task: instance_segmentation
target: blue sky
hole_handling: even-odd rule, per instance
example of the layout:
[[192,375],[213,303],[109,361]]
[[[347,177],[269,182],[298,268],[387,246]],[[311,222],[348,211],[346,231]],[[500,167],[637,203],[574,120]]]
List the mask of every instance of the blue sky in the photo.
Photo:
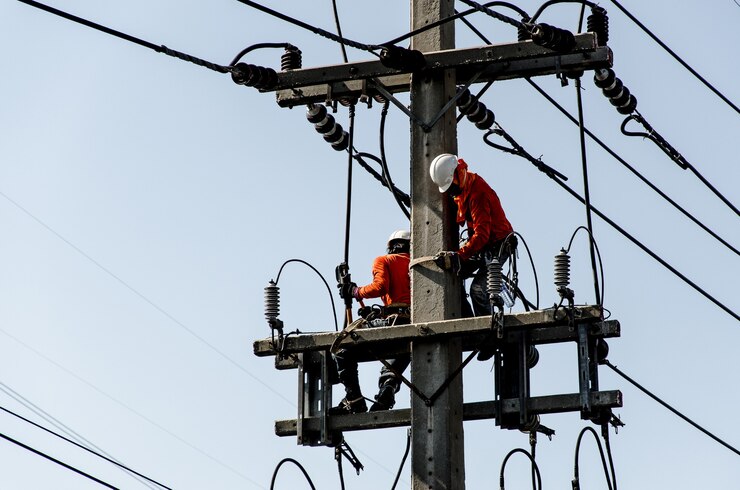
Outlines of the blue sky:
[[[296,373],[274,371],[271,360],[252,356],[252,342],[269,334],[263,311],[263,289],[287,258],[306,259],[329,280],[343,255],[347,154],[333,151],[305,120],[303,108],[280,109],[271,95],[233,84],[229,77],[100,33],[11,0],[0,4],[0,43],[4,61],[0,126],[0,381],[127,465],[176,489],[269,488],[273,468],[284,456],[301,460],[318,488],[339,488],[332,449],[298,447],[293,439],[274,436],[273,420],[295,417]],[[740,437],[733,410],[738,405],[736,347],[740,342],[738,322],[595,217],[593,230],[604,262],[606,307],[622,325],[622,337],[611,341],[610,361],[690,417],[737,448]],[[615,72],[638,98],[638,111],[732,202],[738,204],[738,113],[713,94],[607,1]],[[341,63],[339,45],[230,0],[48,1],[51,5],[140,38],[225,65],[244,47],[261,42],[289,42],[302,48],[304,67]],[[587,148],[592,204],[733,311],[738,311],[738,256],[681,215],[590,141]],[[601,388],[623,390],[625,407],[616,411],[627,425],[611,441],[619,484],[623,488],[731,488],[740,477],[737,456],[675,417],[606,368],[601,368]],[[531,249],[540,283],[542,307],[558,301],[552,281],[552,258],[586,220],[584,208],[525,161],[487,147],[478,129],[463,120],[459,127],[459,154],[497,190],[510,220]],[[740,101],[737,27],[740,9],[733,0],[625,2],[624,6],[737,105]],[[583,95],[586,126],[659,187],[736,248],[740,243],[737,216],[690,173],[679,168],[649,141],[620,134],[622,118],[585,75]],[[524,81],[495,82],[482,100],[523,147],[567,176],[574,189],[583,189],[577,129]],[[349,262],[356,282],[369,282],[371,260],[382,252],[389,232],[408,225],[391,196],[360,168],[355,169]],[[281,316],[288,330],[333,330],[331,305],[321,280],[306,267],[290,263],[281,275]],[[465,424],[466,482],[469,489],[495,487],[502,459],[513,447],[528,447],[527,435],[500,430],[487,420]],[[347,489],[390,488],[405,446],[405,429],[346,434],[366,470],[358,476],[345,464]],[[0,441],[1,488],[99,489],[98,485],[10,444]],[[121,488],[147,488],[131,476],[2,413],[0,431]],[[344,35],[361,42],[379,43],[409,31],[408,4],[383,0],[363,9],[339,0]],[[536,455],[547,488],[570,486],[575,440],[584,423],[572,412],[542,418],[557,434],[551,442],[541,438]],[[541,348],[541,362],[532,372],[533,393],[540,395],[577,391],[575,345]],[[392,108],[386,127],[386,149],[394,179],[401,189],[409,189],[407,116]],[[571,252],[577,303],[594,303],[586,238],[579,234]],[[326,30],[334,29],[330,2],[263,2]],[[357,107],[356,148],[377,154],[380,107]],[[465,401],[490,399],[494,385],[489,363],[473,363],[464,373]],[[587,439],[580,454],[582,488],[606,488],[594,443]],[[578,23],[578,4],[550,6],[539,20],[575,31]],[[494,43],[515,41],[514,29],[482,15],[469,17]],[[550,76],[534,80],[575,114],[575,89]],[[527,488],[530,473],[523,457],[507,464],[507,488]],[[296,468],[285,467],[275,488],[309,488]],[[250,52],[247,62],[279,67],[279,50]],[[0,405],[41,422],[40,418],[3,390]],[[458,48],[482,44],[462,23],[456,28]],[[362,366],[363,387],[371,395],[379,365]],[[521,266],[523,288],[534,292],[532,272]],[[349,49],[350,60],[368,60],[369,54]],[[532,14],[540,3],[523,1],[516,4]],[[335,116],[347,128],[347,110],[341,107]],[[398,406],[408,406],[408,391],[403,389]],[[398,487],[409,487],[408,465]]]

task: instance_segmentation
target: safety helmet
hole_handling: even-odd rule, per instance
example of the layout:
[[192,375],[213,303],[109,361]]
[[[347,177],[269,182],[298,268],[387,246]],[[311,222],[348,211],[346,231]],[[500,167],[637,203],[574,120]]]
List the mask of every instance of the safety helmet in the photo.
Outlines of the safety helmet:
[[390,246],[392,242],[401,240],[406,241],[410,241],[411,236],[409,230],[396,230],[389,236],[387,244]]
[[434,183],[439,186],[439,190],[442,194],[448,190],[454,179],[454,173],[458,163],[458,158],[456,155],[444,153],[446,154],[441,154],[434,158],[430,166],[430,175]]

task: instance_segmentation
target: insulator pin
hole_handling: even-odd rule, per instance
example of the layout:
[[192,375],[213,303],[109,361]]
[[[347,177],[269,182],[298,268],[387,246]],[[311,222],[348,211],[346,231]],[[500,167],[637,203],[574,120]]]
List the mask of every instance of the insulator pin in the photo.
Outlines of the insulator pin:
[[568,288],[570,281],[570,257],[564,249],[563,249],[555,256],[554,263],[554,282],[557,289],[562,290]]
[[543,23],[539,24],[535,24],[530,31],[532,39],[536,44],[557,51],[566,52],[572,50],[575,46],[575,37],[572,32]]
[[295,46],[290,46],[285,48],[285,51],[281,57],[281,71],[286,71],[298,69],[302,68],[302,53],[300,49]]
[[279,288],[274,281],[270,280],[268,286],[264,288],[265,306],[265,316],[271,328],[275,328],[276,322],[279,315]]
[[277,85],[277,73],[272,68],[259,66],[240,62],[233,67],[231,73],[232,79],[235,83],[260,89],[271,89]]
[[607,13],[605,9],[598,6],[594,6],[591,11],[591,15],[588,16],[587,21],[587,30],[596,34],[598,46],[606,46],[609,36],[608,29],[609,25]]
[[467,88],[462,87],[458,87],[459,96],[456,102],[459,109],[460,113],[466,115],[469,121],[473,122],[478,129],[485,130],[489,129],[495,122],[495,114],[490,110],[481,102],[475,99]]

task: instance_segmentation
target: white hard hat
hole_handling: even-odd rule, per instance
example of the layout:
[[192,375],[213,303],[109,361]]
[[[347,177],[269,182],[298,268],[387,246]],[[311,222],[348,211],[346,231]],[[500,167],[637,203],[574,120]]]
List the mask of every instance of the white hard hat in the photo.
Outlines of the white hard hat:
[[446,154],[441,154],[434,158],[430,166],[430,175],[434,183],[439,186],[439,191],[443,193],[448,190],[453,181],[454,176],[454,172],[458,164],[458,158],[456,155],[444,153]]
[[411,237],[409,230],[397,230],[390,235],[388,239],[388,246],[390,246],[391,242],[398,240],[410,241]]

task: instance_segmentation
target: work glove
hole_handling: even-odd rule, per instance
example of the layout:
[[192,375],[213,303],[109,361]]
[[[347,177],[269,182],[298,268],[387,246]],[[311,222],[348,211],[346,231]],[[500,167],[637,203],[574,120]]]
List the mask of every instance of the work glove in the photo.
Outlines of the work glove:
[[434,261],[437,266],[444,270],[451,270],[454,274],[459,274],[461,267],[461,261],[458,253],[453,251],[443,251],[434,256]]
[[342,284],[338,284],[340,297],[345,300],[355,298],[357,298],[357,284],[353,282]]

